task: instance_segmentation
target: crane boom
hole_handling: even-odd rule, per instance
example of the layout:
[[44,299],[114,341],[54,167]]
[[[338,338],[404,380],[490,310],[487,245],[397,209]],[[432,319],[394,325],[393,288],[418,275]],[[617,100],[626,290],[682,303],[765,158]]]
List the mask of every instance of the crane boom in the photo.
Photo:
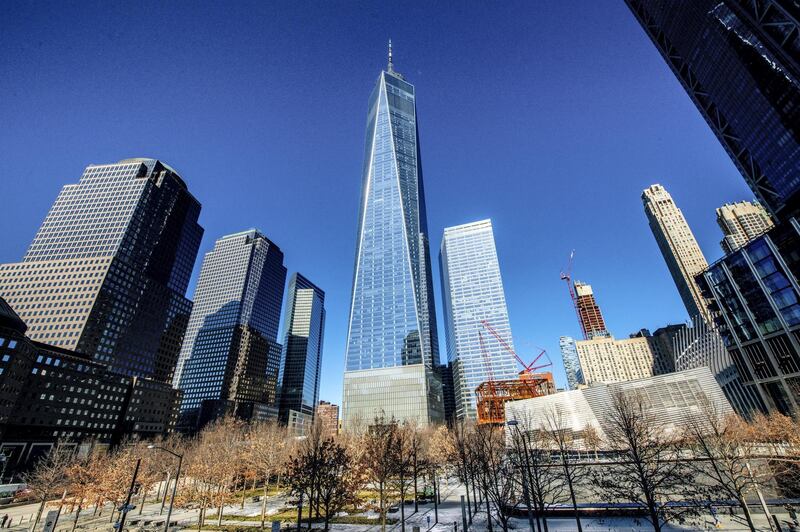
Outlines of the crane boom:
[[[518,363],[523,366],[523,373],[531,373],[539,369],[552,365],[552,362],[538,366],[534,365],[542,356],[546,355],[546,350],[543,349],[530,364],[526,364],[494,328],[485,318],[481,323],[498,341],[504,349],[514,357]],[[481,346],[485,359],[488,359],[488,354],[486,353],[482,335],[479,336],[481,342]]]
[[574,254],[574,249],[570,254],[566,270],[561,272],[560,279],[566,281],[570,298],[574,307],[584,340],[588,340],[588,335],[582,319],[578,302],[571,276],[572,265]]

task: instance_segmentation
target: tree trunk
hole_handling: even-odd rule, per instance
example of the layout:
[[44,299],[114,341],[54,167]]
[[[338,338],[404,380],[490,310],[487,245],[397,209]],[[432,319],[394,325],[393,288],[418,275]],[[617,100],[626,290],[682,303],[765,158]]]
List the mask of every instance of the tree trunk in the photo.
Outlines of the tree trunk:
[[405,513],[404,509],[405,505],[405,491],[403,488],[404,479],[401,477],[400,501],[401,523],[401,532],[405,532]]
[[171,477],[171,471],[168,471],[166,477],[166,483],[164,489],[163,495],[161,497],[161,505],[159,515],[161,515],[163,511],[169,489]]
[[222,486],[220,486],[218,491],[219,495],[219,500],[218,507],[219,505],[218,517],[218,521],[217,525],[221,527],[222,523],[224,504],[224,492]]
[[417,454],[415,450],[413,457],[413,465],[414,483],[413,487],[414,491],[414,513],[417,513],[419,511],[418,506],[418,471]]
[[739,504],[742,509],[749,528],[750,528],[751,532],[756,532],[756,529],[752,520],[752,516],[746,501],[743,497],[739,497]]
[[261,513],[261,527],[262,531],[264,529],[265,519],[267,496],[268,488],[266,483],[265,482],[264,489],[264,493],[262,502]]
[[384,488],[384,484],[382,480],[379,484],[379,498],[380,504],[381,522],[382,532],[385,532],[386,528],[386,514],[385,509]]
[[574,516],[576,521],[577,527],[578,532],[582,532],[582,526],[578,511],[575,493],[574,490],[572,475],[568,468],[569,467],[562,453],[562,463],[564,468],[565,476],[567,480],[569,490],[574,512]]
[[150,486],[143,486],[142,489],[143,492],[142,497],[141,504],[139,508],[139,515],[142,515],[143,508],[145,504],[148,490]]
[[46,503],[47,497],[45,496],[42,500],[38,510],[36,516],[35,520],[31,528],[31,532],[34,532],[38,524],[45,505]]
[[488,532],[492,532],[493,528],[491,516],[491,510],[489,501],[488,492],[485,491],[484,493],[486,505]]
[[74,532],[77,526],[78,521],[81,511],[81,506],[83,502],[82,498],[81,501],[78,505],[76,514],[74,519],[73,524],[71,531]]

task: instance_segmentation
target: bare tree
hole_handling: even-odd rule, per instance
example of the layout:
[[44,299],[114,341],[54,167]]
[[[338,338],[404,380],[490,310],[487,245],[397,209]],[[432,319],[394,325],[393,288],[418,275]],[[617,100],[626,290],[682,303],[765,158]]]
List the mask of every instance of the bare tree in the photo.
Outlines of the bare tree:
[[46,456],[39,458],[31,471],[22,475],[23,482],[25,482],[39,503],[38,509],[31,530],[35,530],[39,522],[46,503],[57,493],[65,487],[65,470],[72,461],[72,448],[60,443],[56,443]]
[[384,532],[386,527],[387,492],[396,472],[398,426],[394,419],[387,420],[384,416],[374,418],[374,423],[367,429],[363,437],[364,452],[363,457],[363,468],[371,483],[378,489],[379,497],[379,511],[381,519],[381,527]]
[[554,406],[545,412],[543,428],[549,441],[557,453],[561,463],[561,473],[568,490],[578,531],[583,530],[578,510],[575,488],[587,477],[587,470],[576,457],[578,449],[573,432],[569,423],[564,420],[561,411]]
[[449,461],[452,465],[460,482],[465,485],[466,499],[470,521],[473,514],[473,501],[477,512],[477,501],[470,497],[470,486],[475,493],[475,487],[473,481],[476,469],[472,468],[469,446],[470,435],[474,429],[474,425],[462,419],[455,423],[449,433],[451,439],[451,443],[448,447],[450,451]]
[[324,515],[324,524],[325,530],[329,529],[330,519],[345,507],[356,502],[356,494],[363,484],[363,476],[356,467],[346,447],[336,442],[329,437],[323,441],[319,461],[318,488],[318,499]]
[[472,432],[470,440],[470,448],[479,473],[479,481],[486,498],[488,528],[492,531],[492,514],[489,502],[495,507],[498,519],[504,531],[508,530],[511,515],[510,510],[515,497],[515,485],[514,465],[508,458],[505,451],[505,436],[502,428],[489,425],[481,425]]
[[101,494],[97,488],[100,483],[107,462],[105,452],[92,449],[85,457],[76,456],[64,470],[65,481],[68,485],[69,493],[72,503],[76,508],[72,529],[74,532],[82,510],[89,501],[92,501]]
[[432,477],[434,508],[436,520],[438,524],[438,506],[440,502],[440,490],[439,486],[441,478],[450,476],[451,472],[456,470],[458,461],[456,458],[455,462],[451,457],[457,457],[458,453],[453,446],[453,440],[447,427],[443,425],[441,425],[433,429],[429,429],[428,435],[425,439],[426,443],[424,447],[426,469]]
[[[513,430],[511,442],[514,452],[511,456],[516,462],[517,469],[525,476],[522,481],[526,480],[532,502],[537,529],[541,532],[548,532],[549,528],[546,515],[547,510],[552,506],[567,500],[565,485],[562,478],[558,473],[558,463],[554,461],[553,453],[545,431],[539,429],[535,430]],[[532,420],[528,419],[523,426],[532,427]]]
[[248,445],[246,459],[249,466],[253,471],[253,476],[263,482],[263,497],[261,511],[261,529],[265,527],[266,507],[269,490],[270,479],[284,468],[287,460],[286,451],[288,447],[286,429],[270,422],[271,423],[259,423],[250,427],[247,438]]
[[626,500],[639,504],[646,509],[648,519],[656,532],[660,532],[665,523],[697,512],[697,507],[691,504],[680,508],[666,503],[693,496],[693,475],[684,462],[679,459],[678,442],[664,431],[662,426],[658,424],[644,395],[638,392],[624,394],[620,392],[613,395],[613,406],[606,420],[608,426],[607,433],[609,442],[622,458],[609,470],[595,475],[595,483],[614,500]]
[[700,461],[688,463],[701,479],[705,479],[715,492],[721,492],[724,497],[735,500],[741,509],[748,526],[752,531],[756,530],[747,501],[747,495],[757,488],[756,477],[751,474],[749,463],[753,456],[754,445],[747,437],[747,424],[734,414],[723,414],[708,400],[703,404],[700,414],[689,416],[685,425],[685,443]]

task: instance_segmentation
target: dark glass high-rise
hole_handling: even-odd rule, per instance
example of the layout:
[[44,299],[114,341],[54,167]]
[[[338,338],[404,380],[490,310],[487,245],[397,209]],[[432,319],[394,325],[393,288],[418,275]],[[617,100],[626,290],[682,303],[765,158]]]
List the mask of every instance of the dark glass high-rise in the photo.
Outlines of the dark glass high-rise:
[[762,204],[781,220],[797,215],[800,210],[800,6],[795,0],[625,0],[628,5]]

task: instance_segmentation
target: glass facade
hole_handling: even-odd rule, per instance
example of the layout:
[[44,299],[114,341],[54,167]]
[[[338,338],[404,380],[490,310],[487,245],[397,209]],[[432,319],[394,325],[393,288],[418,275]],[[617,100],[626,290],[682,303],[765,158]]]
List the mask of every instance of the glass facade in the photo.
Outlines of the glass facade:
[[274,407],[280,353],[277,338],[286,272],[282,251],[257,230],[250,230],[220,238],[204,259],[195,293],[195,302],[175,372],[173,384],[183,391],[181,426],[186,427],[201,421],[201,406],[214,412],[213,417],[233,408],[238,412],[243,403],[252,410],[252,403]]
[[[414,87],[393,70],[391,66],[380,75],[369,102],[356,256],[345,365],[343,422],[356,418],[369,419],[382,413],[400,419],[411,417],[423,423],[442,418],[441,387],[433,370],[438,361],[438,347],[417,124]],[[402,390],[375,392],[358,384],[361,380],[357,372],[368,372],[369,376],[382,369],[392,369],[386,374],[387,383],[398,382],[391,377],[402,368],[421,368],[407,370],[417,375],[421,370],[425,377],[412,392],[404,383]],[[395,408],[401,400],[407,403],[403,408]]]
[[719,311],[716,320],[719,332],[738,370],[743,382],[756,390],[768,409],[788,413],[797,412],[800,404],[800,286],[800,226],[795,219],[790,219],[714,264],[697,279],[702,282],[706,296],[714,300],[714,308]]
[[319,394],[321,362],[325,321],[324,292],[301,274],[295,272],[290,278],[284,325],[285,332],[279,377],[280,401],[279,419],[283,423],[289,424],[290,413],[304,417],[306,421],[313,421]]
[[625,0],[762,204],[781,220],[797,214],[800,203],[800,34],[797,28],[800,11],[795,0],[766,0],[755,2],[740,0]]
[[484,220],[445,229],[440,252],[440,267],[444,300],[448,361],[453,364],[456,415],[457,419],[477,419],[475,388],[489,379],[500,380],[517,379],[517,363],[514,357],[482,323],[483,319],[492,327],[508,346],[513,350],[513,342],[504,292],[491,221]]
[[576,345],[574,338],[567,336],[561,336],[559,340],[559,345],[568,385],[568,389],[573,390],[577,389],[579,384],[585,384],[582,373]]
[[170,382],[191,309],[191,303],[185,295],[203,231],[197,222],[201,207],[176,171],[162,162],[151,159],[127,159],[115,164],[87,166],[78,184],[66,185],[51,208],[22,262],[0,266],[0,293],[29,324],[31,339],[84,353],[109,366],[115,372]]

